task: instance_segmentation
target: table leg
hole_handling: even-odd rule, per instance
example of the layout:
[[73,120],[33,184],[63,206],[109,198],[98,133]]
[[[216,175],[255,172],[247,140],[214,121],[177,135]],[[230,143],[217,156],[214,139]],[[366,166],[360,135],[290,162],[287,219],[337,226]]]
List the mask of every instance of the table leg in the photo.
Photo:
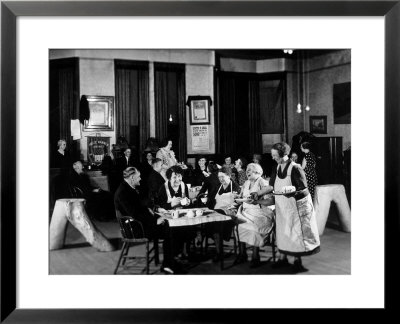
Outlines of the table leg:
[[223,223],[225,223],[221,221],[220,224],[220,237],[219,241],[220,257],[220,264],[221,270],[224,270],[224,259],[223,242]]

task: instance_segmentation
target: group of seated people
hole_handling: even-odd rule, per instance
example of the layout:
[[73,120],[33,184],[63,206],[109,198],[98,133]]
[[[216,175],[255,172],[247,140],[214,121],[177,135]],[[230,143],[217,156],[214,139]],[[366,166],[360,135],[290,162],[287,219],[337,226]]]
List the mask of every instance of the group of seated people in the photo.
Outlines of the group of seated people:
[[[270,182],[263,177],[263,169],[256,159],[246,166],[246,160],[240,156],[232,165],[230,157],[226,157],[224,163],[220,165],[203,157],[199,158],[191,175],[185,184],[185,171],[171,153],[172,142],[168,141],[162,152],[155,159],[150,152],[143,164],[136,166],[129,165],[129,156],[125,155],[126,161],[121,172],[122,179],[114,195],[92,187],[82,169],[82,164],[79,160],[73,163],[74,174],[69,179],[76,187],[82,187],[89,209],[97,207],[104,211],[108,203],[111,216],[118,210],[123,216],[131,216],[142,223],[147,238],[163,238],[163,263],[160,269],[166,273],[173,274],[181,271],[178,255],[185,256],[185,246],[199,234],[195,226],[176,227],[172,236],[166,215],[166,211],[181,208],[206,207],[217,212],[231,217],[232,221],[224,222],[223,230],[211,223],[205,225],[203,234],[215,240],[216,254],[212,261],[218,261],[222,256],[220,249],[220,240],[230,240],[233,226],[238,226],[239,254],[235,262],[242,263],[247,261],[247,247],[252,246],[252,255],[250,267],[258,267],[260,263],[259,248],[265,245],[276,219],[276,230],[277,244],[281,257],[275,266],[279,267],[288,266],[287,255],[295,256],[295,272],[305,271],[301,261],[301,256],[316,253],[319,249],[319,241],[314,212],[303,169],[287,157],[291,148],[285,143],[276,143],[271,151],[272,158],[277,164],[271,175]],[[201,187],[194,199],[190,199],[188,184]],[[293,187],[295,191],[277,195],[273,194],[287,187]],[[204,204],[200,198],[207,197]],[[275,210],[269,206],[275,205]]]

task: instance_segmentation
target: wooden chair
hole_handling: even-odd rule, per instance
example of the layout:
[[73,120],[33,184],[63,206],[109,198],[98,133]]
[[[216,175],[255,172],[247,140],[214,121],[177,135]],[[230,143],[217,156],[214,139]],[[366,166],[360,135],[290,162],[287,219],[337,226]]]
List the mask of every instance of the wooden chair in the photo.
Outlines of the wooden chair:
[[75,186],[69,186],[69,191],[71,198],[83,198],[83,192],[79,187]]
[[[117,209],[116,216],[119,222],[123,245],[121,251],[114,273],[116,274],[120,265],[122,259],[122,266],[126,267],[125,266],[126,259],[133,259],[146,258],[146,266],[144,270],[148,275],[149,273],[150,263],[154,260],[157,266],[159,262],[158,239],[154,239],[152,247],[150,249],[150,244],[151,240],[145,237],[145,235],[142,223],[136,220],[130,216],[123,216]],[[128,256],[129,250],[132,244],[143,244],[143,242],[146,246],[146,256]],[[151,254],[152,252],[154,252],[152,257]]]

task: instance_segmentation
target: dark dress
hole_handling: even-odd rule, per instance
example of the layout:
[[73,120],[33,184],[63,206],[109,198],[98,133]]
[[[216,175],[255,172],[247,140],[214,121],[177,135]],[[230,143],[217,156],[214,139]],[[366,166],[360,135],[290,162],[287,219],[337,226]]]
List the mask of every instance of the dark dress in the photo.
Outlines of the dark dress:
[[152,215],[144,204],[140,194],[137,190],[133,188],[124,180],[119,186],[114,196],[114,201],[115,209],[119,211],[124,216],[129,216],[142,223],[146,237],[151,238],[163,238],[163,250],[164,256],[163,263],[163,267],[171,267],[173,264],[172,249],[170,237],[168,233],[168,228],[165,224],[157,225],[157,220],[160,216]]
[[[204,182],[207,177],[204,175],[203,170],[202,170],[199,168],[195,168],[193,172],[193,178],[192,185],[195,186],[202,186]],[[204,171],[208,172],[207,171],[206,168]]]
[[51,164],[53,168],[60,168],[62,169],[64,173],[72,166],[72,163],[68,152],[66,151],[65,151],[63,156],[58,150],[53,154]]
[[205,194],[208,190],[208,194],[207,207],[211,209],[215,206],[215,197],[218,190],[221,184],[218,178],[217,174],[213,173],[211,175],[205,178],[204,183],[198,194],[198,196]]
[[[168,196],[166,190],[165,185],[163,185],[159,188],[158,195],[158,196],[156,201],[158,206],[159,206],[167,210],[169,210],[173,209],[170,202],[169,204],[168,201]],[[175,192],[171,186],[170,182],[168,180],[167,184],[169,192],[172,198],[173,197],[189,197],[188,187],[185,184],[185,192],[183,196],[182,194],[182,190],[180,185],[177,192]]]
[[306,166],[304,170],[306,175],[307,185],[311,195],[313,199],[314,198],[315,188],[318,183],[317,175],[316,170],[316,159],[315,155],[311,152],[307,152],[309,153],[306,153],[304,158],[306,159]]

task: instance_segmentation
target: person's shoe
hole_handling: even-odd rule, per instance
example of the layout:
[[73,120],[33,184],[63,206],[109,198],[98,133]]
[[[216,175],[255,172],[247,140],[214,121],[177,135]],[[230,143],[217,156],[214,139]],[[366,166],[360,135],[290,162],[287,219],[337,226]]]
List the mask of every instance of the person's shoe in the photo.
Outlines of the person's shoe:
[[292,268],[294,274],[295,273],[301,273],[306,272],[309,270],[307,269],[302,265],[301,261],[297,260],[295,260]]
[[216,263],[220,261],[221,261],[222,258],[221,255],[217,254],[212,258],[212,262]]
[[250,263],[250,266],[248,267],[252,268],[256,268],[260,266],[261,264],[261,262],[259,258],[255,259],[252,259]]
[[290,265],[287,259],[287,258],[283,259],[279,259],[279,260],[270,266],[275,269],[286,267]]
[[173,274],[175,273],[173,269],[172,271],[172,268],[168,267],[161,267],[161,272],[165,273],[166,274]]
[[237,258],[235,259],[234,264],[239,264],[247,262],[248,256],[247,258],[247,254],[239,254]]

